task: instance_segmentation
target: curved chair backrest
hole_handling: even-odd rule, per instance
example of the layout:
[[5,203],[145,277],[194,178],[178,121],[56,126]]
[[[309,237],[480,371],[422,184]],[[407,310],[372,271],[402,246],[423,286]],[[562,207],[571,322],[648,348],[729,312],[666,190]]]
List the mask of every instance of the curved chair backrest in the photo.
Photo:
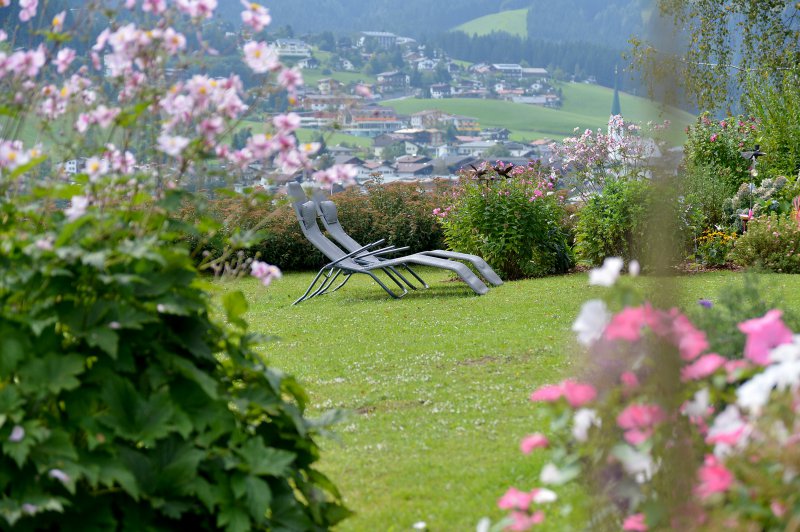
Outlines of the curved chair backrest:
[[317,207],[322,219],[324,225],[329,234],[348,251],[353,251],[360,248],[361,244],[356,241],[345,232],[340,223],[338,217],[338,211],[336,205],[330,200],[317,202]]
[[299,208],[308,200],[302,186],[296,181],[288,182],[287,189],[287,194],[292,200],[292,204],[299,221],[302,217],[302,215]]
[[[330,261],[337,261],[343,258],[346,254],[322,233],[316,221],[317,213],[315,204],[311,201],[307,201],[301,205],[297,203],[296,210],[297,211],[301,229],[304,235],[311,243],[315,247],[327,257]],[[352,258],[345,258],[338,265],[351,268],[359,268],[358,264],[354,262]]]

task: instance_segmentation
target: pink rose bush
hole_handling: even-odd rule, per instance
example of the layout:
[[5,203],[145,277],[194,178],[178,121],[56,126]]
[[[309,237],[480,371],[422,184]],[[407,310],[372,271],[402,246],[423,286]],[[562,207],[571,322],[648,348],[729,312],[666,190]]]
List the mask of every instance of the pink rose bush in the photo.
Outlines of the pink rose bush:
[[[546,384],[531,392],[530,401],[550,413],[551,428],[523,437],[519,448],[524,455],[541,456],[544,464],[531,492],[512,487],[497,503],[510,514],[494,529],[529,530],[547,522],[547,514],[556,507],[536,503],[535,495],[543,484],[552,490],[554,502],[561,486],[581,481],[589,492],[599,494],[590,498],[590,528],[628,530],[703,530],[734,523],[747,529],[784,529],[800,517],[800,335],[794,335],[784,322],[780,309],[740,322],[736,332],[743,335],[743,351],[711,352],[711,346],[719,344],[679,309],[661,310],[640,299],[630,287],[611,290],[609,301],[588,300],[573,328],[581,345],[587,348],[586,370],[580,380],[569,378],[557,384]],[[589,277],[619,276],[622,265],[612,260]],[[611,312],[614,301],[628,303]]]

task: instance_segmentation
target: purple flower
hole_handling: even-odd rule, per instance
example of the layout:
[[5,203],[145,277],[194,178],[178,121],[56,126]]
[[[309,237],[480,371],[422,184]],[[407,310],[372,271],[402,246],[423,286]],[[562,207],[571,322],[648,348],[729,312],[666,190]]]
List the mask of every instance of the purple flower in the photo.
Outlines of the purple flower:
[[23,427],[19,425],[17,425],[13,428],[8,440],[15,443],[23,440],[25,436],[25,431]]
[[51,469],[48,474],[52,478],[56,479],[63,483],[67,483],[71,480],[69,475],[63,471],[59,469]]
[[698,304],[705,308],[712,308],[713,304],[713,302],[707,299],[699,299]]
[[21,507],[22,512],[26,514],[31,515],[35,514],[38,510],[38,506],[28,503],[24,503]]

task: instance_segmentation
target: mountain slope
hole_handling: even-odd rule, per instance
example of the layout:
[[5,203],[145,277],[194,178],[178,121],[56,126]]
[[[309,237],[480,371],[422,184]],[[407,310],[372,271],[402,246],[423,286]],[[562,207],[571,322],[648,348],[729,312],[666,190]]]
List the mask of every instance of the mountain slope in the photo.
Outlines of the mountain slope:
[[470,35],[485,35],[495,32],[504,32],[524,38],[528,36],[527,23],[527,9],[520,9],[516,10],[505,11],[477,18],[453,28],[453,31],[460,31]]

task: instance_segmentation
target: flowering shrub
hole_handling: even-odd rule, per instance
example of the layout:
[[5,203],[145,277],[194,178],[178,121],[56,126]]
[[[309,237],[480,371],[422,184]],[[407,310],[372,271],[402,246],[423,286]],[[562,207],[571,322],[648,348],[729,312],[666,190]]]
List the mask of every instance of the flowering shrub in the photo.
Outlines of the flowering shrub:
[[800,273],[800,225],[793,215],[771,214],[750,220],[747,224],[747,231],[736,242],[731,257],[735,264],[742,266],[760,266],[776,272],[789,273]]
[[[600,130],[594,131],[587,129],[579,136],[565,138],[562,143],[551,145],[555,158],[562,162],[565,182],[573,192],[577,192],[584,200],[603,189],[607,180],[624,178],[633,179],[641,177],[647,173],[649,159],[652,154],[650,144],[640,135],[642,127],[636,124],[626,124],[620,115],[610,117],[608,130],[605,134]],[[661,124],[648,124],[649,134],[669,128],[669,120]]]
[[751,179],[751,161],[742,157],[741,152],[753,149],[758,137],[760,124],[754,117],[729,116],[719,121],[712,120],[707,112],[699,116],[695,124],[686,128],[687,138],[684,148],[686,163],[689,169],[708,167],[718,172],[720,177],[735,191],[739,185]]
[[703,264],[711,266],[724,266],[729,262],[728,256],[733,247],[737,237],[736,233],[729,233],[719,230],[707,230],[696,240],[696,252],[695,259]]
[[[554,192],[554,181],[544,167],[533,163],[526,167],[492,167],[485,163],[475,172],[462,172],[460,183],[452,195],[450,205],[434,209],[433,213],[438,216],[444,230],[445,240],[451,249],[480,255],[507,279],[533,277],[566,272],[573,264],[572,254],[564,226],[564,209],[561,197]],[[506,178],[497,169],[509,173]]]
[[732,226],[743,231],[748,220],[754,217],[770,213],[789,213],[792,209],[790,198],[795,189],[784,176],[780,176],[776,178],[764,178],[759,185],[745,183],[741,185],[735,195],[724,203],[724,207],[729,219],[726,221]]
[[[0,445],[0,528],[55,529],[66,523],[88,529],[325,529],[347,516],[334,485],[313,467],[320,454],[314,438],[333,418],[313,421],[305,417],[306,394],[292,378],[267,367],[253,349],[260,337],[247,330],[245,297],[237,291],[223,297],[222,324],[198,275],[201,269],[253,275],[265,285],[280,277],[279,270],[260,261],[230,259],[258,238],[256,229],[229,232],[224,253],[196,260],[201,247],[189,248],[182,237],[190,233],[199,244],[216,234],[220,223],[205,214],[202,201],[183,190],[183,184],[197,185],[201,176],[231,172],[252,162],[270,160],[287,172],[308,167],[316,145],[298,146],[293,133],[298,124],[296,114],[277,115],[271,122],[271,135],[254,135],[238,150],[223,141],[254,101],[237,75],[219,79],[184,70],[208,50],[200,26],[212,16],[218,0],[126,0],[118,12],[90,1],[81,9],[41,15],[37,0],[22,0],[17,7],[0,0],[5,21],[25,23],[10,32],[0,31],[0,43],[10,34],[27,39],[0,45]],[[244,61],[254,73],[274,73],[276,82],[292,96],[299,82],[299,73],[280,64],[274,50],[261,40],[244,44]],[[254,37],[270,22],[266,8],[247,2],[242,18]],[[48,156],[86,157],[85,166],[68,178]],[[101,23],[108,26],[80,53],[69,46]],[[48,146],[24,145],[17,133],[33,130]],[[188,220],[178,214],[189,203],[197,214]],[[189,56],[185,31],[191,31],[195,50]],[[44,29],[24,24],[46,19]]]
[[[800,432],[800,335],[794,336],[782,320],[782,312],[774,309],[736,325],[744,340],[743,352],[712,353],[713,340],[678,309],[661,310],[644,301],[632,291],[624,288],[611,293],[609,300],[586,301],[573,327],[581,344],[588,348],[587,371],[582,380],[570,379],[535,390],[529,399],[550,412],[552,421],[549,433],[535,433],[522,439],[523,452],[547,453],[549,459],[532,491],[510,488],[498,502],[498,507],[512,511],[503,524],[510,530],[527,530],[546,521],[547,507],[558,499],[558,487],[579,479],[591,485],[598,494],[593,500],[589,528],[642,531],[651,529],[702,530],[734,526],[744,529],[784,529],[800,518],[800,476],[796,475]],[[618,277],[623,261],[609,259],[589,276],[592,283],[607,285]]]
[[648,218],[653,194],[648,180],[621,180],[608,180],[602,192],[589,198],[585,205],[578,213],[578,222],[576,230],[576,254],[579,260],[591,265],[600,265],[606,256],[618,256],[627,259],[646,256]]

